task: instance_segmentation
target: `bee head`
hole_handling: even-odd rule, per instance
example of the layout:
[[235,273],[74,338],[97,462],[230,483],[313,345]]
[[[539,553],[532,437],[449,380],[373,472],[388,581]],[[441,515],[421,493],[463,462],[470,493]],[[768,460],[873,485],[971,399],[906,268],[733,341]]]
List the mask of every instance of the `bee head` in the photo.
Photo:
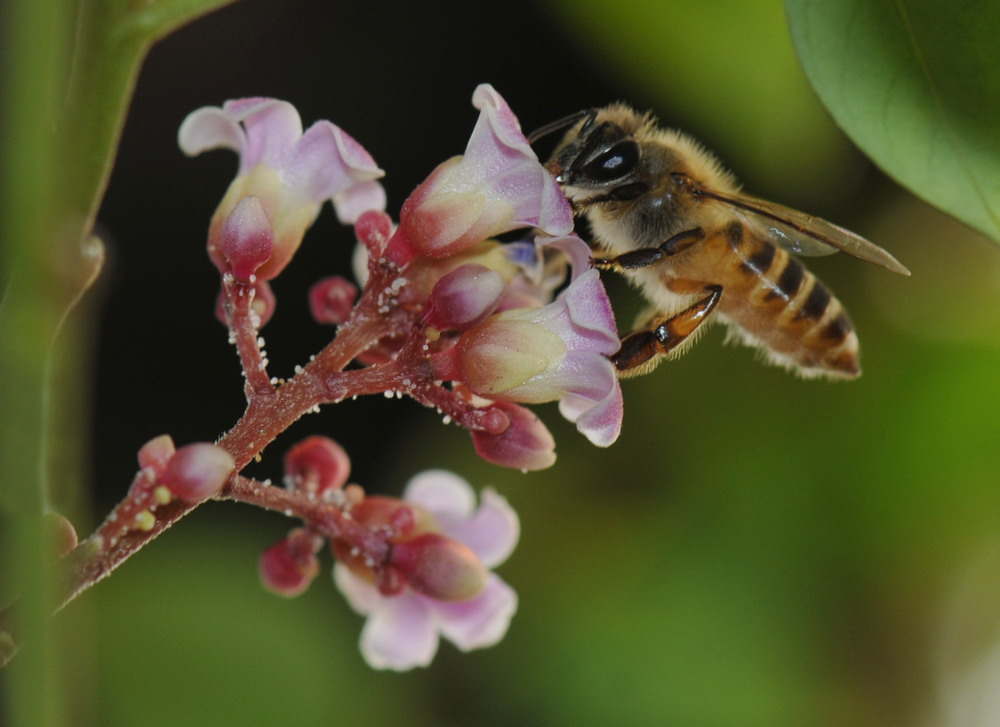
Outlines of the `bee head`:
[[640,177],[641,149],[631,132],[615,121],[605,119],[602,111],[591,109],[570,116],[541,128],[529,137],[532,142],[544,136],[572,125],[546,164],[546,168],[571,198],[590,197],[595,201],[624,201],[637,198],[648,190],[648,186]]

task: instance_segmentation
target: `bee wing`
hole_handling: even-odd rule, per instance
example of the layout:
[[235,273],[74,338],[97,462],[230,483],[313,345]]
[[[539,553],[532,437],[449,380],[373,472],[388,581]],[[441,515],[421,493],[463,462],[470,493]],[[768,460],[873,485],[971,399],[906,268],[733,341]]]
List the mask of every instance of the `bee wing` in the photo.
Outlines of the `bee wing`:
[[898,274],[910,276],[909,270],[885,250],[853,232],[833,224],[825,220],[769,201],[743,194],[727,196],[704,191],[700,193],[726,204],[768,241],[789,251],[801,255],[826,255],[840,250],[860,259],[880,266]]

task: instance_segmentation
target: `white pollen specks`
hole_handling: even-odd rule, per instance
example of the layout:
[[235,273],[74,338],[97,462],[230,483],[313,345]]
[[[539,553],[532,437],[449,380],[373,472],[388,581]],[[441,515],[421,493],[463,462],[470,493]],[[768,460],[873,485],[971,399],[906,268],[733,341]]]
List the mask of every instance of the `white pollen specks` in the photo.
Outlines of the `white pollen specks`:
[[452,421],[452,417],[449,415],[445,415],[442,420],[444,425],[449,425]]

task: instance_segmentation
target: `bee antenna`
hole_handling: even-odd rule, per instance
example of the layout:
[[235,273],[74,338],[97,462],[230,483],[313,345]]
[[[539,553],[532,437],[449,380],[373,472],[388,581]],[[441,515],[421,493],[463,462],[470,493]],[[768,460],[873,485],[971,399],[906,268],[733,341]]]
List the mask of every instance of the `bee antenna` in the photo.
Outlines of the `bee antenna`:
[[586,109],[577,112],[553,122],[551,122],[535,130],[527,137],[529,144],[533,144],[540,139],[553,133],[566,128],[589,116],[592,118],[596,115],[596,109]]

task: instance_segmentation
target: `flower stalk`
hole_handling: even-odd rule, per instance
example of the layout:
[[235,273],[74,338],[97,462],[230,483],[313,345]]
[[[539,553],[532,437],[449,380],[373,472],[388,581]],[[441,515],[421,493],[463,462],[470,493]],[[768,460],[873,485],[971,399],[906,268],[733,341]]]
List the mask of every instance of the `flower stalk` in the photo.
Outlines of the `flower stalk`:
[[[402,499],[367,495],[359,485],[348,484],[349,458],[338,444],[315,436],[294,447],[285,458],[285,488],[238,474],[305,413],[361,395],[409,396],[469,431],[476,451],[487,461],[524,470],[548,468],[555,462],[554,439],[539,418],[523,405],[557,401],[561,411],[592,443],[607,447],[618,435],[622,417],[621,394],[609,356],[618,346],[613,314],[596,272],[586,270],[590,251],[573,235],[569,206],[527,143],[511,110],[490,86],[480,86],[473,98],[481,113],[464,155],[442,163],[403,205],[398,227],[384,211],[385,195],[376,179],[383,174],[365,150],[337,126],[320,121],[305,131],[291,105],[270,99],[247,99],[193,112],[180,128],[179,143],[189,155],[220,146],[238,151],[241,166],[209,225],[207,253],[221,275],[217,315],[228,328],[243,371],[247,406],[240,420],[215,443],[194,443],[176,449],[168,436],[157,437],[139,451],[139,468],[126,497],[95,532],[62,558],[58,608],[95,583],[207,499],[238,501],[284,514],[302,522],[260,558],[260,576],[265,587],[287,598],[304,592],[318,572],[317,554],[326,540],[336,561],[335,580],[354,609],[368,617],[360,645],[367,662],[379,668],[405,669],[429,663],[442,635],[461,649],[484,648],[501,638],[516,607],[516,594],[489,570],[510,555],[520,527],[505,499],[487,490],[477,511],[468,484],[447,472],[415,478]],[[334,338],[285,381],[271,376],[261,334],[276,304],[269,283],[291,262],[305,232],[328,199],[342,221],[353,225],[364,262],[357,289],[346,279],[329,278],[309,295],[315,319],[338,325]],[[505,245],[491,238],[517,228],[534,228],[529,239]],[[408,623],[416,632],[400,633],[399,623]]]

